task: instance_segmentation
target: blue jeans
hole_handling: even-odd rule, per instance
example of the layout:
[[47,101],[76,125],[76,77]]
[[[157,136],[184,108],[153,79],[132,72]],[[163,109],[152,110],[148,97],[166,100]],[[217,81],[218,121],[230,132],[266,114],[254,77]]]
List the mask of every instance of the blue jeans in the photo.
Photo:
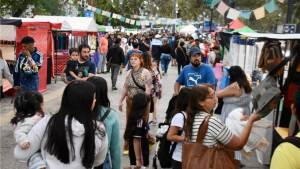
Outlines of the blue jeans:
[[72,76],[67,76],[67,78],[66,79],[70,82],[76,79]]
[[207,57],[203,57],[202,59],[202,63],[205,63],[206,64]]
[[108,152],[105,160],[103,164],[103,169],[111,169],[110,161],[109,154]]
[[171,55],[169,54],[161,54],[160,61],[161,59],[161,66],[162,72],[163,70],[166,74],[167,73],[168,67],[171,60]]
[[177,61],[178,69],[178,76],[181,72],[181,68],[182,69],[187,65],[189,64],[185,62],[187,61]]

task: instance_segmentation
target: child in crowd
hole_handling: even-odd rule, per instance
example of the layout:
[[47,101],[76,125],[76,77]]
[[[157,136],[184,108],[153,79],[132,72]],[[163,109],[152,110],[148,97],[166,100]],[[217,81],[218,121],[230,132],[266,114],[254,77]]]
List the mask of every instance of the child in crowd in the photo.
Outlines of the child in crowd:
[[[22,149],[26,149],[30,147],[30,143],[28,140],[27,135],[33,126],[38,122],[44,117],[44,115],[43,108],[44,110],[43,98],[42,94],[37,91],[27,91],[22,95],[17,97],[14,102],[14,106],[17,112],[16,111],[15,117],[10,121],[13,125],[14,129],[14,136],[16,141]],[[33,155],[29,161],[29,169],[34,169],[32,168],[41,169],[46,168],[46,164],[42,158],[42,156],[40,152],[38,152]]]
[[132,169],[136,167],[139,168],[143,169],[149,166],[149,150],[148,129],[148,125],[146,121],[149,115],[147,112],[149,112],[150,108],[150,95],[149,95],[145,93],[137,93],[133,98],[132,106],[129,115],[124,135],[124,139],[129,141],[129,152],[130,164],[132,168]]
[[213,67],[215,75],[217,82],[217,86],[216,91],[220,91],[220,87],[222,76],[222,70],[223,66],[227,66],[227,62],[226,59],[224,59],[225,63],[223,63],[225,64],[221,63],[221,57],[219,56],[218,55],[215,59],[214,64],[213,62]]
[[79,79],[78,74],[78,65],[77,63],[79,52],[77,48],[71,48],[69,51],[70,56],[70,60],[68,60],[66,70],[65,69],[66,76],[68,81],[70,82],[74,80]]
[[158,67],[158,65],[157,61],[153,60],[155,61],[152,61],[152,67],[156,69],[159,73],[161,80],[162,78],[160,71]]

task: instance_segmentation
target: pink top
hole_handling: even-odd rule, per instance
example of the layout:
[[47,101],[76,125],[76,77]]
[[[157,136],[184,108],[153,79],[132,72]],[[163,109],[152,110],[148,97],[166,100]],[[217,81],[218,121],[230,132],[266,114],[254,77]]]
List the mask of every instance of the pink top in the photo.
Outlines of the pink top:
[[220,63],[216,63],[215,67],[213,67],[215,74],[216,79],[221,79],[222,77],[222,65],[224,64]]
[[[107,53],[108,51],[108,42],[107,38],[103,37],[100,39],[100,41],[102,49],[102,51],[103,53]],[[99,50],[101,53],[100,47]]]

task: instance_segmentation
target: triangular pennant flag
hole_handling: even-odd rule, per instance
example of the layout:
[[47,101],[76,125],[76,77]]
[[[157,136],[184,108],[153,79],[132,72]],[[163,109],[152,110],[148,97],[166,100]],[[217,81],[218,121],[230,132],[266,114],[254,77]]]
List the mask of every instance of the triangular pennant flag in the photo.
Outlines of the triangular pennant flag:
[[102,15],[106,16],[106,11],[103,10],[102,13]]
[[133,18],[134,16],[135,15],[131,15],[130,18]]
[[249,19],[252,13],[252,11],[250,10],[242,10],[240,14],[240,16],[244,17],[245,19]]
[[96,12],[97,14],[101,14],[101,9],[97,9]]
[[220,14],[224,15],[225,13],[230,7],[222,1],[221,1],[218,6],[217,10]]
[[265,9],[270,13],[271,13],[278,9],[278,7],[275,2],[274,0],[270,0],[267,4],[264,5]]
[[261,19],[261,18],[265,17],[265,11],[264,6],[261,7],[254,10],[253,9],[253,13],[254,13],[257,20]]
[[117,14],[113,13],[112,18],[116,19],[117,18]]
[[126,18],[125,22],[128,23],[130,23],[130,19],[128,18]]
[[111,17],[111,12],[106,12],[106,16],[108,17]]
[[117,19],[121,19],[122,16],[118,14],[117,15]]
[[136,25],[139,26],[141,25],[140,21],[136,21]]
[[240,14],[240,11],[237,10],[233,8],[230,8],[228,13],[227,18],[234,20],[236,20]]
[[120,20],[123,22],[124,22],[126,18],[122,16]]
[[212,1],[211,5],[214,6],[220,2],[222,0],[212,0]]
[[284,3],[284,0],[278,0],[279,2]]
[[93,7],[92,8],[91,10],[94,12],[96,12],[97,8]]
[[92,6],[88,5],[87,7],[88,8],[86,9],[91,11],[92,10]]
[[135,24],[135,20],[131,20],[130,23],[130,24],[134,25]]

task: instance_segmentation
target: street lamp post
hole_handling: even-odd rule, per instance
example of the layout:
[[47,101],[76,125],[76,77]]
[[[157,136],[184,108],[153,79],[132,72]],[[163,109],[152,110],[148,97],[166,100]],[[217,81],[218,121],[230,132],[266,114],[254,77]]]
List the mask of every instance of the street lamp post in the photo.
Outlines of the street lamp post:
[[204,33],[204,29],[205,19],[206,12],[204,10],[203,12],[203,28],[202,33]]
[[213,7],[214,6],[210,5],[211,11],[211,15],[210,22],[210,32],[214,32],[215,31],[211,29],[212,28],[212,24],[213,12]]
[[[120,6],[120,15],[122,15],[122,6],[123,0],[119,0]],[[119,24],[120,28],[120,32],[121,32],[121,28],[122,28],[121,24],[121,20],[120,18]]]

